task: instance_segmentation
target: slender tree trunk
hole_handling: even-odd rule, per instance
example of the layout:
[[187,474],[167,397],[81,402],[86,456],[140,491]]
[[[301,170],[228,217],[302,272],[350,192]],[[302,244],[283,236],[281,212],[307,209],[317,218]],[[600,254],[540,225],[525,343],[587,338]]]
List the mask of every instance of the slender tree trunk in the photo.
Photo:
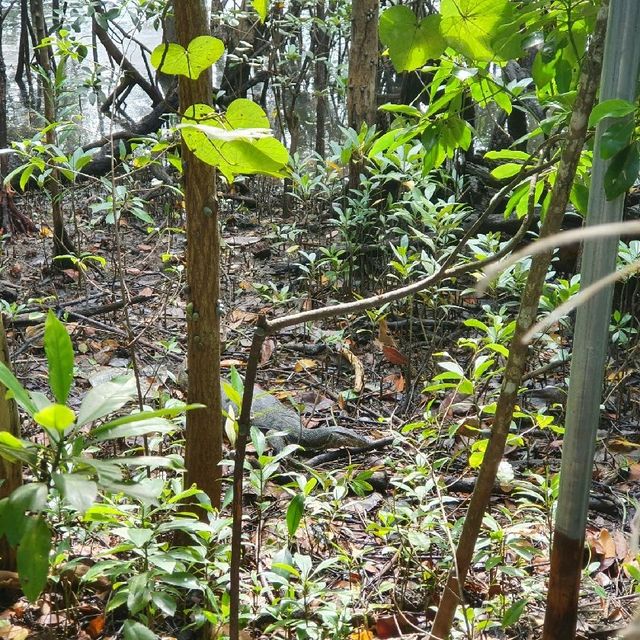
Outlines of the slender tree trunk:
[[314,67],[314,89],[316,97],[316,123],[315,150],[321,157],[325,157],[326,137],[327,102],[326,94],[328,82],[328,73],[327,62],[329,54],[329,36],[324,24],[325,18],[325,0],[318,0],[316,7],[316,22],[313,27],[312,34],[312,45],[315,58]]
[[[187,319],[188,323],[188,403],[203,403],[207,407],[187,412],[185,461],[186,471],[186,487],[194,483],[208,495],[213,505],[220,507],[220,462],[222,458],[222,433],[220,387],[219,274],[219,235],[215,169],[197,159],[183,143],[182,152],[184,172],[184,187],[187,223],[187,277],[189,296]],[[178,0],[174,5],[177,41],[186,48],[195,37],[209,34],[209,22],[204,0]],[[198,103],[213,105],[212,73],[210,67],[195,81],[180,75],[179,82],[180,111],[184,113],[188,106]]]
[[20,0],[20,36],[18,50],[18,56],[15,77],[16,82],[20,84],[24,82],[24,76],[30,82],[29,49],[29,23],[28,0]]
[[[59,171],[54,167],[46,186],[51,196],[53,224],[54,257],[75,253],[75,249],[67,235],[64,225],[59,175]],[[53,68],[51,47],[47,46],[42,46],[36,49],[36,56],[43,73],[42,84],[44,108],[44,117],[47,124],[55,123],[56,117],[55,82]],[[37,40],[40,44],[47,37],[42,0],[30,0],[31,17],[33,22]],[[55,128],[50,127],[45,134],[46,143],[50,145],[57,145],[57,137]],[[53,263],[58,267],[67,268],[74,266],[69,261],[60,260]]]
[[[614,284],[585,301],[577,310],[562,456],[559,495],[556,513],[543,640],[561,640],[574,637],[576,628],[583,553],[597,431],[600,424],[602,385],[609,344],[609,330]],[[601,80],[600,101],[616,99],[634,102],[637,97],[637,82],[640,65],[640,43],[637,32],[640,21],[640,4],[635,0],[612,0],[611,5]],[[599,124],[595,141],[587,220],[588,225],[622,222],[626,195],[622,194],[613,200],[607,200],[604,186],[606,172],[612,161],[601,158],[602,133],[611,125],[608,119]],[[613,236],[583,243],[581,282],[583,290],[615,271],[619,237]]]
[[[378,43],[378,16],[379,4],[378,0],[352,0],[351,37],[349,56],[347,104],[348,126],[359,131],[363,123],[370,126],[376,123],[377,104],[376,83],[379,52]],[[350,164],[349,187],[354,188],[358,186],[363,164],[361,160],[356,159]]]
[[[528,356],[528,345],[521,340],[535,322],[544,281],[554,251],[547,251],[533,257],[522,298],[499,396],[490,439],[466,515],[456,554],[455,565],[448,578],[430,636],[430,640],[441,640],[448,637],[474,551],[481,525],[493,488],[499,464],[502,458]],[[585,55],[580,81],[567,136],[550,203],[540,235],[545,237],[558,232],[561,227],[575,173],[586,137],[588,118],[594,103],[600,75],[607,18],[606,7],[600,9],[589,49]]]
[[[8,432],[16,438],[20,438],[20,423],[17,406],[14,400],[5,398],[6,389],[0,384],[0,430]],[[7,497],[22,484],[22,468],[19,462],[11,463],[4,459],[0,459],[0,499]],[[10,546],[6,538],[3,535],[0,539],[0,570],[15,571],[16,567],[15,549]],[[0,314],[0,359],[7,367],[11,367],[7,345],[5,329]]]

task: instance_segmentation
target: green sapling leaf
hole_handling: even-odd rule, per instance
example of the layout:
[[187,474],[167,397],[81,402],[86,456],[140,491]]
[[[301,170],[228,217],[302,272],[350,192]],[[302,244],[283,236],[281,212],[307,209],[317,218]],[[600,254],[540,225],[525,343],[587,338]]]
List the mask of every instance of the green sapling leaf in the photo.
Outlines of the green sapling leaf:
[[51,533],[43,518],[38,517],[29,519],[17,550],[17,567],[23,592],[30,602],[35,602],[45,587],[47,582],[49,567],[49,556],[51,549]]
[[300,493],[295,495],[289,504],[286,516],[287,527],[290,539],[294,536],[300,524],[304,510],[304,506],[305,498],[304,494]]
[[216,62],[224,52],[224,44],[220,39],[210,36],[203,35],[195,38],[190,42],[187,49],[176,43],[161,44],[154,49],[151,58],[151,64],[161,72],[171,75],[183,75],[193,80],[198,79],[202,72]]
[[54,313],[50,310],[45,321],[44,344],[48,365],[49,386],[57,402],[62,405],[66,403],[73,379],[74,354],[71,340],[62,322],[56,317]]

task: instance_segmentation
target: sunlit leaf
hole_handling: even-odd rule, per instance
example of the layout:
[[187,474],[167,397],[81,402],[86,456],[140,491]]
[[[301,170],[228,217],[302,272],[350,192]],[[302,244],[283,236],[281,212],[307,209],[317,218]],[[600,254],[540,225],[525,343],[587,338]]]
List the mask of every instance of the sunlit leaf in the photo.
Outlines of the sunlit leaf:
[[269,0],[252,0],[252,5],[254,9],[258,15],[261,23],[264,23],[268,15],[269,5]]
[[[513,12],[512,3],[508,0],[441,0],[441,33],[449,46],[471,59],[488,61],[516,57],[511,50],[519,48],[517,41],[509,47],[506,46],[508,42],[505,38],[505,28],[511,24],[513,19]],[[517,37],[517,29],[511,29],[511,36]]]
[[65,405],[59,404],[52,404],[37,412],[34,416],[34,420],[40,425],[46,428],[60,432],[63,432],[75,423],[75,414],[70,408]]
[[195,81],[203,71],[215,63],[224,53],[224,43],[219,39],[211,36],[203,35],[195,38],[190,42],[186,50],[181,45],[174,43],[168,43],[162,44],[155,48],[151,57],[151,64],[162,73],[173,75],[183,75]]
[[303,494],[299,493],[293,497],[289,504],[286,515],[287,528],[290,537],[294,536],[300,524],[304,510],[304,506],[305,498]]
[[412,71],[422,66],[430,59],[439,58],[445,48],[446,44],[440,33],[440,14],[430,15],[418,21],[414,13],[409,7],[398,5],[385,10],[380,17],[379,26],[380,39],[389,50],[390,57],[397,71]]
[[[255,140],[243,140],[223,141],[210,138],[203,132],[193,128],[186,128],[181,131],[183,137],[190,150],[202,161],[217,167],[230,182],[235,175],[259,173],[276,177],[283,177],[287,174],[288,153],[285,147],[279,141],[272,137]],[[261,107],[250,100],[238,99],[231,103],[224,117],[220,115],[210,106],[203,104],[197,104],[187,108],[182,124],[193,123],[231,131],[237,129],[269,129],[269,121]]]

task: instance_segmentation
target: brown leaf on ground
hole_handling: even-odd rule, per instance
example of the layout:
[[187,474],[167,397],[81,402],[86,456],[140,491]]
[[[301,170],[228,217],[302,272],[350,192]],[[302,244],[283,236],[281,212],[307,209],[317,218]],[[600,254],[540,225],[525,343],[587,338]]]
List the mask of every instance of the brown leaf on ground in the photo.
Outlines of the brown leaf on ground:
[[408,365],[409,361],[408,357],[394,347],[385,345],[382,349],[383,353],[385,359],[392,364],[403,366]]
[[271,338],[267,338],[263,343],[261,348],[260,361],[260,365],[265,365],[271,358],[274,352],[276,347],[276,343],[275,339]]

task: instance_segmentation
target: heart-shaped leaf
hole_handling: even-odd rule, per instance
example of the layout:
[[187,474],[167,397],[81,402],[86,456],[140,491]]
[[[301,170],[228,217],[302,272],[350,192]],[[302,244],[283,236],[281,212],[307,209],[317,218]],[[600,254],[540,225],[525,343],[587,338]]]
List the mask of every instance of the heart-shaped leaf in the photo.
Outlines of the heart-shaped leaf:
[[171,75],[183,75],[193,80],[197,79],[203,71],[215,63],[224,53],[224,44],[220,39],[206,35],[193,38],[186,50],[181,45],[174,43],[162,44],[155,48],[151,57],[151,64],[161,72]]
[[419,22],[411,9],[406,6],[394,6],[384,11],[380,17],[379,26],[380,39],[389,50],[390,57],[397,71],[411,71],[423,66],[429,59],[438,58],[444,51],[446,44],[440,32],[440,14],[429,15]]
[[518,29],[513,27],[513,7],[509,0],[441,0],[441,32],[447,44],[470,59],[489,61],[499,59],[517,58],[517,51],[519,50]]

